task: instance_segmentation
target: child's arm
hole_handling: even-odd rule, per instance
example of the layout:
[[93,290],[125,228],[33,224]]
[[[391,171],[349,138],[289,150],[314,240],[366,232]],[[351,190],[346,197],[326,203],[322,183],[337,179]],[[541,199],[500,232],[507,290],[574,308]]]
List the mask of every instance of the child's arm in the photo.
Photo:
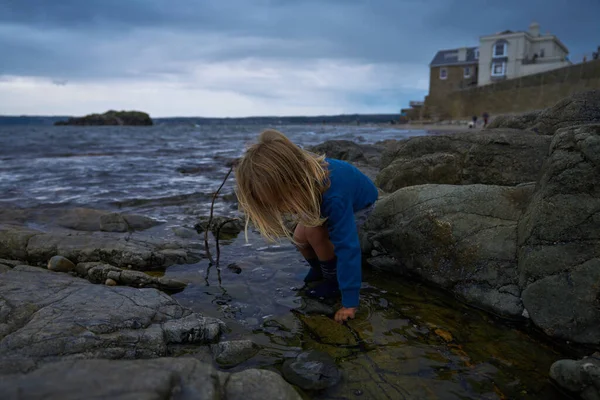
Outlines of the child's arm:
[[337,259],[337,274],[339,286],[342,294],[342,305],[346,308],[354,308],[358,307],[359,301],[359,292],[362,280],[361,261],[361,251],[355,219],[352,205],[349,200],[336,197],[332,197],[324,206],[323,211],[324,215],[328,218],[327,222],[330,239],[334,246]]

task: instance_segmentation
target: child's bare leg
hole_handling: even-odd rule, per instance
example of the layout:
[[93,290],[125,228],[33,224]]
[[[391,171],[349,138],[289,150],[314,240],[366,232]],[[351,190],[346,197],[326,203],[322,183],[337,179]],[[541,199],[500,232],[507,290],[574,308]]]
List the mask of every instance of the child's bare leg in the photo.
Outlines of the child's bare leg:
[[330,240],[327,228],[325,225],[315,227],[304,227],[305,235],[307,241],[319,260],[324,261],[331,260],[335,257],[334,246]]
[[294,233],[293,237],[295,242],[296,242],[296,246],[305,259],[309,260],[317,258],[317,256],[315,252],[309,243],[306,233],[306,227],[301,224],[297,224]]

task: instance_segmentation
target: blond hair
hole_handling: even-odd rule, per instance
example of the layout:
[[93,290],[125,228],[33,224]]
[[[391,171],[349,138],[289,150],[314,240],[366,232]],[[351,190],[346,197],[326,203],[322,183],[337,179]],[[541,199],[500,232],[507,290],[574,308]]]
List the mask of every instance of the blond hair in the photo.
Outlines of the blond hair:
[[252,222],[264,237],[273,242],[278,237],[287,237],[291,239],[293,234],[286,226],[286,216],[290,216],[297,222],[309,227],[322,225],[325,220],[321,216],[320,210],[322,193],[329,187],[329,181],[325,158],[302,149],[293,143],[279,131],[270,129],[262,132],[257,143],[248,148],[245,154],[239,161],[235,169],[236,189],[240,209],[246,216],[246,240],[248,224]]

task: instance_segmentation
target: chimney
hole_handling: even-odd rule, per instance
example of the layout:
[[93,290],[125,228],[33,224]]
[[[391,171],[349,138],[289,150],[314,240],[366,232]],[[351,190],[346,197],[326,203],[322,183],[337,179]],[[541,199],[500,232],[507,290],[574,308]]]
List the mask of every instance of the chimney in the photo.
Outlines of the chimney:
[[540,25],[536,22],[532,22],[529,27],[529,34],[534,37],[539,37],[540,35]]
[[458,61],[461,62],[466,61],[467,53],[467,48],[465,47],[458,49]]

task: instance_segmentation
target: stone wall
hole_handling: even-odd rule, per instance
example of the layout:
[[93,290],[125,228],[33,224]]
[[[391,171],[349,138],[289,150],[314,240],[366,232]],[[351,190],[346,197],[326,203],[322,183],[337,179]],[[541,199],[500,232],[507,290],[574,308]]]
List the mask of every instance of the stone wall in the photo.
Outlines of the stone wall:
[[600,59],[567,67],[483,86],[453,91],[445,96],[428,96],[426,100],[427,114],[439,119],[469,119],[473,115],[481,115],[484,111],[492,115],[518,113],[541,109],[551,106],[561,99],[582,91],[592,89],[600,89]]

